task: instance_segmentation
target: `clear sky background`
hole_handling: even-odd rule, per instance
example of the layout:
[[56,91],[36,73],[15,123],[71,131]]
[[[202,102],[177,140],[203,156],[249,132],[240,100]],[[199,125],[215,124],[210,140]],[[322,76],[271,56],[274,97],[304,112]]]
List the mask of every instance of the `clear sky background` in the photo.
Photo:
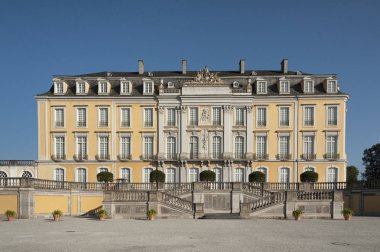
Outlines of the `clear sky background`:
[[341,90],[349,93],[351,97],[348,103],[347,130],[347,145],[348,163],[362,168],[361,158],[364,149],[380,141],[380,80],[380,1],[375,0],[347,1],[267,1],[207,1],[118,1],[114,0],[94,1],[36,1],[0,0],[0,139],[0,159],[37,159],[37,117],[35,95],[46,91],[50,88],[52,75],[59,74],[73,75],[101,71],[137,71],[137,59],[145,59],[145,70],[179,70],[182,57],[188,59],[188,69],[198,70],[207,64],[211,70],[225,70],[238,69],[239,58],[246,58],[247,69],[279,69],[281,60],[288,57],[290,70],[298,70],[311,73],[338,73]]

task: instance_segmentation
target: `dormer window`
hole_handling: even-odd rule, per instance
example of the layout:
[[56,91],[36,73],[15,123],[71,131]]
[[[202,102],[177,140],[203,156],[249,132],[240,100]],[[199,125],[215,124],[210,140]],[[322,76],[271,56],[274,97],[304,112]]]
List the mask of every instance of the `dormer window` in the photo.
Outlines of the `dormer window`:
[[130,94],[131,86],[131,82],[127,81],[122,81],[120,84],[120,94],[123,95],[128,95]]
[[154,92],[154,85],[153,81],[144,81],[144,95],[152,95]]
[[267,94],[267,82],[265,81],[258,81],[257,84],[257,91],[256,89],[257,94]]
[[64,83],[62,82],[55,82],[54,87],[54,93],[57,94],[64,94]]
[[336,93],[337,91],[337,84],[336,80],[328,80],[327,83],[327,87],[326,89],[327,93]]
[[280,94],[289,94],[290,92],[290,82],[288,81],[280,81]]
[[174,83],[173,82],[169,82],[167,83],[168,87],[169,88],[174,88]]
[[105,81],[100,81],[98,87],[98,94],[108,94],[108,83]]
[[306,93],[314,93],[314,82],[311,80],[306,80],[304,81],[303,92]]
[[239,88],[239,82],[238,81],[234,81],[233,84],[233,88]]
[[77,82],[76,90],[76,94],[85,94],[85,82]]

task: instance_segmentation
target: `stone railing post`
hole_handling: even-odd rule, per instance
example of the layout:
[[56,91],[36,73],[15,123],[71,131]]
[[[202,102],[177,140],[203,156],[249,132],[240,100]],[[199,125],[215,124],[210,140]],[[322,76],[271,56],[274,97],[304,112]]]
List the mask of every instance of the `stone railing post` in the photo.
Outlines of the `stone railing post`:
[[23,188],[29,188],[34,187],[34,178],[20,178],[20,187]]
[[343,191],[339,190],[341,191],[334,190],[333,193],[332,204],[331,215],[332,219],[343,219],[343,216],[341,212],[342,212],[344,204],[343,195]]
[[252,212],[251,208],[251,204],[249,203],[241,203],[240,206],[240,216],[243,218],[248,218],[250,217],[250,213]]
[[240,202],[243,201],[242,187],[242,183],[240,182],[232,182],[231,201],[231,213],[239,213],[240,211]]
[[157,216],[158,218],[161,214],[159,206],[159,201],[163,200],[162,199],[162,193],[157,191],[149,191],[148,194],[147,210],[148,212],[151,208],[152,209],[156,210],[157,214]]
[[193,191],[192,193],[193,203],[204,203],[204,194],[203,183],[201,182],[194,182],[193,185]]
[[286,191],[285,194],[285,214],[284,212],[285,218],[291,218],[292,216],[293,211],[296,210],[296,206],[297,196],[298,192],[296,191]]
[[199,218],[204,216],[204,203],[194,203],[194,218]]
[[18,204],[18,213],[17,213],[20,219],[29,219],[33,217],[34,217],[34,197],[35,189],[33,188],[23,187],[19,189],[18,194],[19,199]]

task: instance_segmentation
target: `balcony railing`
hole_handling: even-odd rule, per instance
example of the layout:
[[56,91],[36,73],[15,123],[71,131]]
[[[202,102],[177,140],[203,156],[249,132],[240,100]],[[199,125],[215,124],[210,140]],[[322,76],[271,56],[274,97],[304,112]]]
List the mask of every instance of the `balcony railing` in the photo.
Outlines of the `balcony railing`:
[[290,160],[291,158],[291,154],[287,153],[288,154],[280,154],[276,155],[277,160]]
[[253,159],[256,160],[267,160],[268,158],[268,154],[266,153],[257,153],[253,155]]
[[257,121],[257,126],[260,127],[266,127],[267,124],[266,121]]
[[312,153],[305,153],[301,155],[301,158],[304,160],[315,160],[316,158],[316,154]]
[[96,154],[96,159],[99,161],[109,160],[109,154],[98,154],[97,156]]
[[74,155],[74,160],[78,161],[87,160],[88,160],[88,155],[86,154],[78,154]]
[[340,154],[336,153],[327,153],[324,155],[324,159],[335,160],[341,159],[340,158]]
[[55,154],[51,156],[51,159],[55,161],[59,161],[64,160],[66,159],[66,155],[64,154]]
[[245,88],[236,88],[238,89],[234,88],[236,89],[232,89],[232,93],[247,93],[247,89]]
[[179,94],[181,93],[181,89],[167,88],[169,89],[163,89],[163,93],[166,94]]
[[118,159],[121,161],[124,161],[131,160],[131,154],[129,153],[125,153],[118,155]]
[[328,125],[331,126],[337,126],[337,120],[328,120]]
[[243,153],[235,153],[234,155],[234,159],[236,159],[240,160],[245,159],[245,154]]

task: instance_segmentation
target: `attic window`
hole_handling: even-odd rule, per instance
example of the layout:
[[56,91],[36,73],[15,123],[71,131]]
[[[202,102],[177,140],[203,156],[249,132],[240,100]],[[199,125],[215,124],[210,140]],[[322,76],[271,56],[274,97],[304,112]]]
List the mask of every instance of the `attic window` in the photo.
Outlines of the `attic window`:
[[55,85],[55,89],[54,91],[56,91],[53,93],[58,94],[62,94],[64,93],[63,82],[56,82]]
[[280,93],[283,94],[289,94],[290,92],[290,82],[288,81],[280,81]]
[[99,83],[98,90],[98,94],[108,94],[108,83],[106,81],[102,81],[100,82]]
[[167,83],[168,87],[169,88],[174,88],[174,83],[173,82],[169,82]]
[[76,94],[85,94],[85,82],[77,82],[76,90]]
[[267,82],[265,81],[258,81],[257,84],[257,91],[256,89],[257,94],[267,94]]
[[126,95],[130,94],[131,84],[131,82],[129,81],[122,81],[120,85],[120,94],[122,95]]
[[330,81],[327,81],[327,93],[336,93],[337,91],[337,82],[334,80]]
[[234,81],[233,84],[233,88],[239,88],[239,82],[238,81]]
[[314,82],[311,80],[308,80],[304,81],[304,87],[303,89],[304,93],[314,93]]
[[153,81],[145,81],[143,85],[144,87],[143,91],[144,95],[152,95],[154,92],[154,86]]

